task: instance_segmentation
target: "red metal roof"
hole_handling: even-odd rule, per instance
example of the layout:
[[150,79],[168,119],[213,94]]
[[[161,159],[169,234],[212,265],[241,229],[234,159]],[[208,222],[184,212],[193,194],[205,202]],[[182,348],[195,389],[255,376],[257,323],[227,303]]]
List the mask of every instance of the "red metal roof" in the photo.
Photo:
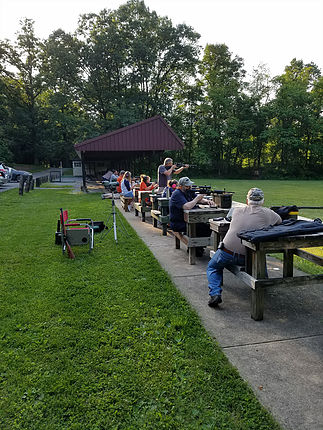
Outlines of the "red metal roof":
[[95,151],[153,151],[176,150],[180,150],[184,148],[184,144],[162,117],[156,116],[145,120],[117,130],[82,142],[75,145],[75,150],[84,152]]

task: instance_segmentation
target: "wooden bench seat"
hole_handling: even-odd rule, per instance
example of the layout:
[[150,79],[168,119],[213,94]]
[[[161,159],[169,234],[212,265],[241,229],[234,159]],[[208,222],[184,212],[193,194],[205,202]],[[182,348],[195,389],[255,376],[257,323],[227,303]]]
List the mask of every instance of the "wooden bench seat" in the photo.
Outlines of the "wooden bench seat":
[[125,212],[128,212],[129,211],[128,207],[129,205],[133,200],[133,198],[131,197],[126,197],[122,195],[120,196],[121,204],[121,205]]
[[198,247],[206,247],[211,245],[212,241],[211,237],[190,237],[185,234],[173,231],[173,234],[175,238],[175,247],[176,249],[180,249],[180,242],[182,242],[188,247],[189,257],[189,264],[195,264],[195,249]]

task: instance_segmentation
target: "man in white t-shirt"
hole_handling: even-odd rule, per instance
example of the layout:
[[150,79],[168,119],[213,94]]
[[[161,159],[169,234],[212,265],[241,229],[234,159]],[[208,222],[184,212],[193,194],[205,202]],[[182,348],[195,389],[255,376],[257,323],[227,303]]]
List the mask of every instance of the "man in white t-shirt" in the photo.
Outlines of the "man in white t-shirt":
[[207,274],[210,298],[208,304],[211,307],[215,307],[222,302],[221,294],[222,292],[223,270],[226,266],[235,265],[244,265],[246,252],[245,248],[241,243],[241,239],[237,238],[237,233],[243,230],[250,230],[259,229],[273,225],[279,224],[283,221],[280,216],[270,209],[262,206],[264,202],[264,194],[262,190],[258,188],[251,188],[247,195],[247,206],[234,208],[230,227],[224,239],[219,248],[213,256],[208,265]]

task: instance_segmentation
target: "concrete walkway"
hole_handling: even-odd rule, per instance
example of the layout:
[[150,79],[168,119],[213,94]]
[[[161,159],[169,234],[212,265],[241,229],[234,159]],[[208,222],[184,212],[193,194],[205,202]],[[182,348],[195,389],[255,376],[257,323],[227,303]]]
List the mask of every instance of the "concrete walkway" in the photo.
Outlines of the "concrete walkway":
[[[175,250],[175,241],[172,236],[162,237],[161,230],[153,228],[149,215],[145,224],[140,217],[135,217],[133,212],[127,213],[122,212],[126,219],[150,249],[161,265],[169,274],[178,289],[199,315],[202,323],[211,336],[219,343],[229,360],[238,370],[241,375],[250,385],[261,402],[286,429],[295,430],[323,430],[323,424],[323,285],[285,288],[279,287],[268,289],[265,294],[265,312],[263,321],[256,322],[250,318],[250,288],[238,281],[231,272],[225,271],[224,280],[223,302],[219,309],[212,309],[207,306],[208,296],[206,269],[209,259],[208,255],[198,259],[195,266],[188,265],[188,257],[185,246],[181,244],[181,250]],[[269,277],[278,276],[281,272],[281,265],[279,261],[269,257],[268,262]],[[116,199],[116,205],[120,210],[120,201]]]

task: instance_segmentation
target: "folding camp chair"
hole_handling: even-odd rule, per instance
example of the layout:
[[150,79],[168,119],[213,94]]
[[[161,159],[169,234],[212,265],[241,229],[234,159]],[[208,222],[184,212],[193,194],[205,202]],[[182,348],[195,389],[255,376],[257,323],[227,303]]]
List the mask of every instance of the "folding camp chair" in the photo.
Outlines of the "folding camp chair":
[[60,218],[61,230],[60,235],[63,255],[67,249],[69,258],[75,259],[75,256],[71,247],[72,246],[89,245],[89,252],[93,249],[94,245],[94,225],[92,219],[88,218],[70,219],[68,217],[68,211],[61,208],[60,211]]

